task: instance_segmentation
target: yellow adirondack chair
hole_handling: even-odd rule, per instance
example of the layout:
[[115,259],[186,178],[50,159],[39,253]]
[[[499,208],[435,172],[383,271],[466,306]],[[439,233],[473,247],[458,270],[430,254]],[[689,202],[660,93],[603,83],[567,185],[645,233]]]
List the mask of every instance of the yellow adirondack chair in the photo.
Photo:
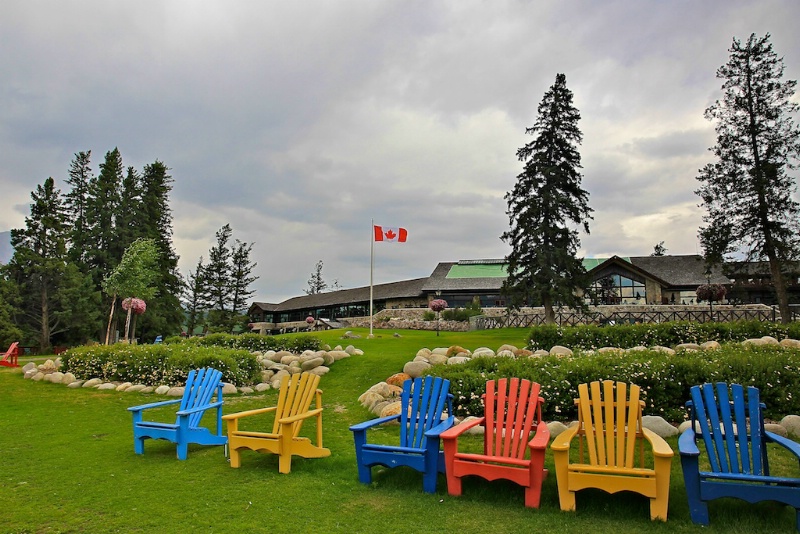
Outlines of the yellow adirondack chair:
[[[240,450],[245,449],[279,455],[279,473],[290,473],[292,455],[308,458],[318,458],[330,456],[330,450],[322,447],[322,419],[321,390],[317,389],[320,376],[308,373],[301,373],[282,378],[277,406],[246,411],[223,416],[223,420],[227,421],[228,443],[231,467],[236,468],[240,467]],[[259,432],[239,429],[239,420],[247,417],[274,412],[273,428],[271,433]],[[299,436],[304,420],[314,417],[316,421],[316,444],[312,443],[311,438]],[[311,404],[316,398],[316,409],[310,409]]]
[[[640,386],[607,380],[579,385],[579,397],[576,401],[579,413],[578,424],[556,437],[551,446],[554,456],[560,504],[562,511],[575,511],[575,492],[587,488],[598,488],[613,494],[620,491],[632,491],[650,498],[650,520],[658,519],[666,521],[668,508],[670,468],[673,451],[661,437],[642,427],[642,409],[645,403],[640,400]],[[579,443],[578,462],[570,461],[570,451],[573,440],[576,436]],[[652,450],[653,461],[652,466],[645,466],[645,440],[649,443]]]

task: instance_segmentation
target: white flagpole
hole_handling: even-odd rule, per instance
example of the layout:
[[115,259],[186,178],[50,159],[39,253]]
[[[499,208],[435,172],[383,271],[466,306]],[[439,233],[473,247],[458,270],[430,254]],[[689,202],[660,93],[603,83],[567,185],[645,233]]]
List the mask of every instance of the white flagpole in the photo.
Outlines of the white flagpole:
[[375,234],[374,229],[374,219],[371,219],[371,227],[370,231],[371,235],[370,242],[371,242],[370,253],[370,301],[369,305],[370,323],[370,330],[369,335],[372,336],[373,332],[373,278],[374,256],[374,238]]

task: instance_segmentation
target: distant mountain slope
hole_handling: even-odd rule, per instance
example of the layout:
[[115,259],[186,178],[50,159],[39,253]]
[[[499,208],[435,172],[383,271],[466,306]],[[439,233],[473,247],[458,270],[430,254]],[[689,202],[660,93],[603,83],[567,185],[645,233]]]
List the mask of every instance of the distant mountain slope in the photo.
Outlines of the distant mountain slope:
[[5,264],[10,260],[13,254],[13,249],[10,243],[10,238],[11,236],[10,231],[4,231],[0,233],[0,263]]

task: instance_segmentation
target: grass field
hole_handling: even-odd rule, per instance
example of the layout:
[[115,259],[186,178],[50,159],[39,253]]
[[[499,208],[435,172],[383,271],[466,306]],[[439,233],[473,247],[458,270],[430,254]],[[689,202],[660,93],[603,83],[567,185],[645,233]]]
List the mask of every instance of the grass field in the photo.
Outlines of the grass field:
[[[338,361],[322,379],[325,446],[332,450],[329,458],[310,460],[295,458],[290,475],[279,475],[277,457],[244,452],[241,469],[230,469],[221,447],[190,446],[189,459],[182,462],[175,459],[175,446],[163,441],[147,441],[143,457],[133,453],[130,413],[125,408],[159,399],[153,395],[80,389],[24,380],[19,369],[0,369],[0,532],[341,532],[345,533],[446,532],[470,533],[565,532],[792,532],[795,528],[795,513],[790,507],[769,503],[754,506],[735,501],[719,501],[710,503],[711,527],[701,528],[690,523],[675,439],[668,441],[676,452],[672,468],[669,519],[666,523],[649,521],[648,500],[634,494],[609,495],[588,489],[578,494],[576,513],[560,512],[551,453],[547,453],[547,466],[552,470],[544,485],[541,509],[524,508],[522,488],[501,481],[489,483],[477,478],[466,479],[462,497],[448,497],[443,476],[436,495],[422,493],[421,475],[409,469],[375,470],[372,486],[358,483],[350,425],[373,417],[356,400],[367,388],[398,371],[422,348],[457,344],[473,349],[483,345],[495,349],[503,342],[523,346],[527,331],[519,328],[499,331],[462,333],[401,331],[398,339],[390,331],[376,330],[376,339],[367,339],[364,330],[355,330],[363,339],[340,340],[341,331],[320,334],[331,345],[352,343],[366,355]],[[274,404],[276,391],[252,396],[226,396],[224,414]],[[798,477],[798,467],[779,456],[772,464],[779,474]],[[391,441],[397,427],[377,430],[374,439]]]

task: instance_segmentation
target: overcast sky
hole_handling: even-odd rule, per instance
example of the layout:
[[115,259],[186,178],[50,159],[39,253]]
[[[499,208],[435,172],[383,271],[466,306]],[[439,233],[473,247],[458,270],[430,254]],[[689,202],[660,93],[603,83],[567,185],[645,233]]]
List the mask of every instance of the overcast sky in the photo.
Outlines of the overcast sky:
[[558,73],[564,73],[581,115],[583,179],[595,217],[589,235],[581,234],[583,256],[593,257],[649,255],[661,240],[671,254],[699,254],[697,231],[701,223],[696,177],[715,141],[713,126],[702,112],[721,95],[716,69],[727,61],[731,39],[771,33],[776,52],[785,58],[787,79],[800,79],[800,3],[796,0],[473,1],[469,0],[135,1],[3,0],[0,18],[0,231],[23,226],[33,189],[51,175],[62,187],[75,152],[91,150],[95,175],[106,152],[118,146],[125,165],[139,169],[157,159],[171,167],[174,241],[184,276],[208,252],[217,229],[230,222],[236,239],[254,243],[252,258],[258,263],[255,301],[279,302],[302,293],[318,259],[324,261],[323,278],[347,288],[369,285],[371,222],[408,228],[407,244],[375,244],[375,284],[428,276],[440,261],[505,257],[510,248],[498,238],[509,226],[504,198],[522,168],[515,150],[532,139],[524,130],[535,122],[536,107]]

